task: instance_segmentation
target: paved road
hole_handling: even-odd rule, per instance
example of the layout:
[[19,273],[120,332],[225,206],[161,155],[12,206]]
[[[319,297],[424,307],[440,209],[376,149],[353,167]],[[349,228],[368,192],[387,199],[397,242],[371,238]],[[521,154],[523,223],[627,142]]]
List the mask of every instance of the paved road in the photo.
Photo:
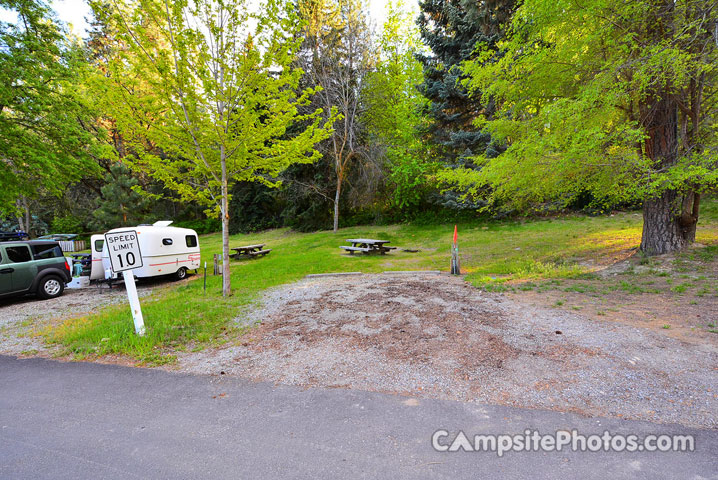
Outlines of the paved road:
[[[423,400],[357,391],[302,389],[249,382],[235,378],[180,375],[151,370],[82,363],[63,363],[37,359],[21,360],[0,356],[0,479],[179,479],[210,478],[403,479],[483,478],[682,479],[718,478],[718,430],[698,430],[611,419],[589,419],[569,414],[433,400]],[[520,433],[529,427],[545,433],[575,428],[585,435],[604,432],[645,434],[678,433],[697,435],[695,453],[651,453],[509,452],[500,459],[495,453],[477,452],[438,453],[431,448],[431,433],[441,428],[468,433]]]

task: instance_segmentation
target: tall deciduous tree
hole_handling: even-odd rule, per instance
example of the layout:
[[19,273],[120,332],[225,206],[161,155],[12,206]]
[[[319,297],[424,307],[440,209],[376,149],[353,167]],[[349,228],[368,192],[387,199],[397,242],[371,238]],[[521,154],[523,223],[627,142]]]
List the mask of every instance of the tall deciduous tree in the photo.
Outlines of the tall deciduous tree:
[[339,226],[340,201],[349,170],[353,163],[358,163],[367,153],[363,150],[361,116],[363,107],[361,93],[366,76],[373,69],[374,57],[371,44],[371,33],[362,0],[300,0],[298,4],[301,17],[305,21],[304,36],[304,54],[300,59],[301,65],[312,84],[319,87],[316,102],[324,112],[326,120],[333,124],[334,129],[326,152],[333,161],[335,179],[333,228],[336,233]]
[[29,231],[31,200],[41,194],[61,195],[68,183],[98,171],[92,157],[98,155],[92,110],[88,106],[82,80],[86,78],[87,64],[83,50],[79,44],[68,38],[46,4],[38,0],[0,0],[0,6],[18,14],[17,23],[0,22],[0,184],[0,213],[18,213],[21,225]]
[[479,157],[480,172],[445,172],[445,178],[479,194],[487,192],[494,201],[520,206],[535,202],[556,202],[562,206],[584,191],[609,201],[643,200],[644,222],[641,250],[649,255],[675,251],[694,241],[701,193],[718,185],[718,132],[715,121],[718,110],[718,6],[706,0],[638,0],[630,2],[595,0],[590,2],[525,0],[513,19],[511,37],[500,45],[500,54],[484,50],[478,61],[466,64],[471,88],[500,101],[500,115],[486,123],[484,130],[506,141],[509,149],[497,158]]
[[[272,186],[278,173],[293,163],[312,163],[319,155],[313,146],[330,133],[321,120],[321,110],[305,116],[298,109],[309,101],[315,90],[296,91],[302,71],[290,67],[299,43],[296,33],[299,23],[295,17],[283,9],[283,2],[267,0],[253,12],[249,1],[199,0],[141,0],[125,4],[113,3],[112,17],[120,39],[126,48],[118,51],[107,67],[110,81],[107,85],[108,106],[126,138],[142,138],[134,147],[134,165],[143,169],[187,200],[199,201],[221,218],[223,245],[223,295],[230,295],[229,234],[229,211],[230,189],[237,181],[256,181]],[[289,135],[287,129],[303,121],[304,128]]]
[[386,162],[385,168],[393,188],[393,204],[400,208],[415,207],[422,198],[422,190],[430,165],[426,159],[427,155],[425,146],[419,137],[418,130],[425,120],[422,113],[428,101],[419,92],[418,87],[423,79],[422,64],[415,58],[422,48],[419,38],[418,30],[402,1],[388,3],[386,19],[378,42],[379,59],[375,70],[368,75],[362,94],[365,107],[362,120],[369,135],[369,141],[382,147]]

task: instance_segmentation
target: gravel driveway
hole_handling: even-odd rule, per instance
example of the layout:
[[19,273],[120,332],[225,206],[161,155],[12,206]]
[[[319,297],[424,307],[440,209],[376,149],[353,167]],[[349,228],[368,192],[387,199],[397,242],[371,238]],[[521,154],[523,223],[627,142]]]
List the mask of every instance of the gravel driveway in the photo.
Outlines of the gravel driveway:
[[266,292],[261,305],[249,313],[244,321],[260,322],[233,345],[191,353],[181,353],[174,368],[193,373],[226,374],[295,385],[358,389],[438,398],[574,412],[582,414],[619,417],[718,429],[718,344],[690,345],[650,330],[588,319],[578,314],[521,304],[497,294],[484,293],[449,275],[382,274],[307,279]]

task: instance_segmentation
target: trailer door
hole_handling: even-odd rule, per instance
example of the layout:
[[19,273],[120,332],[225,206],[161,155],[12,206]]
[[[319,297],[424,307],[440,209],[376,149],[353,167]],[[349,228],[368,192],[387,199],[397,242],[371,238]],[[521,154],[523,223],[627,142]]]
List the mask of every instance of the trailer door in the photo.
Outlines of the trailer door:
[[105,276],[102,260],[102,253],[104,246],[104,235],[91,235],[91,265],[90,280],[104,280]]

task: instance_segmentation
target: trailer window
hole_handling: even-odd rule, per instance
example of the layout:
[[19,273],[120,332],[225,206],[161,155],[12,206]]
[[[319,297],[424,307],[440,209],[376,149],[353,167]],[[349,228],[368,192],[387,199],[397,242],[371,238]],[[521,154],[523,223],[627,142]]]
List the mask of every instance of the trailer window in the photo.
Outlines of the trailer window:
[[171,245],[173,244],[173,240],[170,238],[165,238],[162,240],[162,244],[165,245]]
[[197,237],[194,235],[187,235],[186,238],[186,246],[189,247],[195,247],[198,245],[197,241]]
[[54,258],[63,256],[63,252],[59,246],[55,244],[37,244],[32,246],[33,255],[36,260]]
[[32,259],[30,252],[30,249],[26,246],[16,246],[14,247],[6,247],[6,253],[10,262],[15,263],[19,263],[31,261]]
[[102,252],[104,245],[104,239],[99,239],[95,241],[95,251],[98,252]]

